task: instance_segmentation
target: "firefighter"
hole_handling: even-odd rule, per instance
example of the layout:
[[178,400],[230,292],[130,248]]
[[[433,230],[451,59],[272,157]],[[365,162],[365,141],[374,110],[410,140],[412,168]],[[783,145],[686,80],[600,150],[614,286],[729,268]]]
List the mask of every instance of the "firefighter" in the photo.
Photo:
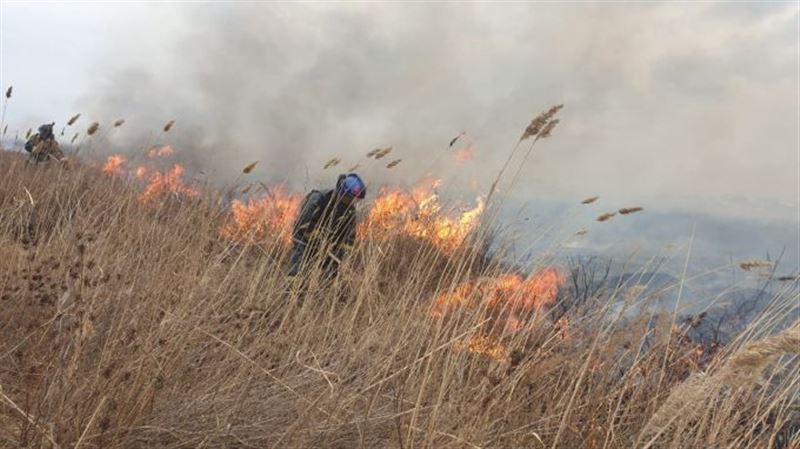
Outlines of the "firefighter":
[[356,228],[355,203],[366,196],[366,186],[360,177],[354,173],[340,175],[334,189],[323,191],[312,190],[303,200],[298,217],[294,225],[292,234],[293,246],[291,253],[288,274],[292,279],[311,264],[318,263],[323,275],[328,278],[336,276],[340,264],[351,248],[355,240]]
[[24,148],[29,154],[29,159],[34,162],[42,162],[52,160],[61,161],[64,156],[54,135],[53,130],[54,123],[41,125],[38,129],[38,133],[32,135],[26,143]]

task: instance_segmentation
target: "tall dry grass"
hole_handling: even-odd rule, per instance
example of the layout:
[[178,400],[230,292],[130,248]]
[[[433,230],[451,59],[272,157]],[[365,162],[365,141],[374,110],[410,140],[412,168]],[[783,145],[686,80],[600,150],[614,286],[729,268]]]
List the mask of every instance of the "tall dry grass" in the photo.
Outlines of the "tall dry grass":
[[778,293],[764,314],[707,366],[699,363],[697,346],[677,323],[643,307],[637,316],[626,312],[652,299],[619,288],[569,309],[557,322],[547,308],[534,315],[516,333],[495,331],[509,347],[510,357],[503,361],[459,349],[472,336],[486,334],[493,323],[485,308],[453,309],[439,319],[429,312],[435,294],[454,290],[461,281],[496,274],[503,269],[477,242],[450,256],[409,238],[361,242],[336,279],[328,282],[312,271],[301,287],[290,285],[283,276],[288,248],[281,242],[257,246],[228,243],[218,235],[225,218],[214,195],[193,199],[168,196],[143,204],[135,187],[76,162],[69,166],[26,164],[17,154],[0,155],[0,446],[80,448],[286,447],[619,448],[745,448],[792,447],[790,426],[798,424],[800,368],[782,322],[798,311],[796,289]]

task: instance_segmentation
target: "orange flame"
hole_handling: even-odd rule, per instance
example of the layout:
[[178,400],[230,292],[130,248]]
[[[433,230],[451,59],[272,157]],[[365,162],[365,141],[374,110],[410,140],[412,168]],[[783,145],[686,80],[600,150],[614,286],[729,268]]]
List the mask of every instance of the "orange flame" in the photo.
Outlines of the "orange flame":
[[294,194],[288,194],[282,186],[277,186],[269,191],[260,199],[250,198],[246,204],[238,200],[234,200],[231,206],[231,215],[228,221],[220,230],[221,235],[226,238],[237,241],[245,241],[250,239],[261,240],[268,238],[279,238],[286,243],[291,242],[291,228],[295,218],[298,213],[301,200],[301,196]]
[[465,162],[473,159],[474,155],[473,147],[470,144],[470,146],[457,150],[454,154],[454,158],[459,162]]
[[164,194],[169,193],[184,195],[191,198],[200,195],[197,190],[189,186],[182,181],[182,177],[185,170],[182,165],[176,164],[168,172],[154,171],[150,176],[147,184],[140,198],[141,202],[148,202],[155,198]]
[[120,155],[116,154],[108,157],[105,164],[102,168],[102,172],[108,175],[113,176],[119,176],[123,175],[123,166],[125,159]]
[[147,168],[143,166],[138,166],[134,173],[136,178],[140,180],[144,180],[147,176]]
[[436,316],[442,316],[447,310],[456,306],[465,307],[472,307],[483,303],[494,309],[508,313],[515,318],[540,309],[554,302],[559,290],[565,284],[565,275],[556,268],[547,268],[525,278],[518,274],[512,273],[461,283],[450,292],[439,294],[436,298],[432,312]]
[[[516,332],[532,319],[535,312],[555,302],[559,289],[564,285],[566,278],[560,270],[553,268],[546,268],[526,278],[512,273],[461,283],[450,292],[440,294],[435,298],[431,312],[433,316],[441,318],[449,311],[459,308],[475,308],[479,306],[485,306],[490,319],[493,324],[490,329],[495,332],[473,336],[466,344],[462,343],[456,346],[455,350],[463,350],[488,356],[502,362],[508,361],[508,350],[501,339],[501,335]],[[566,323],[560,323],[559,331],[566,328]]]
[[456,249],[476,226],[484,208],[484,202],[479,197],[475,207],[450,217],[443,213],[436,190],[441,180],[429,179],[410,191],[383,188],[374,201],[367,217],[359,226],[359,235],[363,237],[372,237],[385,238],[397,233],[403,233],[429,241],[443,251],[450,253]]
[[151,148],[147,151],[147,158],[155,158],[169,156],[173,154],[174,152],[173,148],[169,145],[164,145],[160,146],[155,146]]

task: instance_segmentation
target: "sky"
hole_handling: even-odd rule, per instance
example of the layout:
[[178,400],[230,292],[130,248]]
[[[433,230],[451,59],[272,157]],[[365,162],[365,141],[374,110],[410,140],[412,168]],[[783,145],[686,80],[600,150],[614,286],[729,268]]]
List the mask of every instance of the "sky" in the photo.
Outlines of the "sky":
[[[430,174],[443,178],[446,186],[469,198],[485,192],[531,118],[552,105],[565,104],[553,137],[540,142],[524,165],[517,157],[511,167],[518,181],[500,187],[518,204],[535,210],[534,216],[566,214],[587,221],[605,209],[572,210],[585,197],[600,195],[600,209],[639,205],[655,213],[615,229],[614,242],[624,229],[641,239],[664,234],[664,221],[685,223],[673,237],[683,239],[699,219],[709,239],[743,246],[741,253],[787,246],[797,260],[800,242],[800,9],[798,2],[695,2],[365,3],[309,4],[233,2],[34,3],[2,1],[0,84],[15,86],[6,118],[10,131],[24,131],[46,121],[55,121],[58,130],[73,113],[83,113],[79,127],[126,118],[126,125],[106,134],[97,152],[133,150],[146,143],[168,138],[186,163],[226,183],[236,178],[243,166],[258,159],[257,177],[304,187],[327,184],[336,174],[321,168],[329,158],[339,157],[344,168],[356,165],[372,186],[388,183],[411,184]],[[392,170],[362,157],[370,149],[391,146],[402,163]],[[473,161],[454,161],[453,150],[467,146],[474,151]],[[172,118],[177,126],[166,138],[157,131]],[[461,131],[467,132],[452,149],[446,144]]]

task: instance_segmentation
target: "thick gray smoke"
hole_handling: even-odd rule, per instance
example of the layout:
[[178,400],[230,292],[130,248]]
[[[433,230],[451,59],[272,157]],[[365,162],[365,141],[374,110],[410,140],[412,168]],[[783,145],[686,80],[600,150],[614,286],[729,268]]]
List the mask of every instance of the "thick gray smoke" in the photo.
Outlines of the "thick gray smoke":
[[[261,161],[251,177],[268,182],[287,181],[296,188],[329,184],[339,172],[356,165],[372,187],[386,183],[410,184],[429,174],[444,178],[444,184],[468,197],[484,193],[532,116],[556,103],[566,104],[553,138],[540,143],[527,164],[511,164],[520,174],[512,202],[544,216],[549,203],[576,205],[584,197],[601,195],[597,209],[641,205],[648,211],[699,212],[728,221],[703,220],[697,235],[731,235],[725,224],[751,219],[788,229],[798,229],[798,196],[798,6],[790,3],[705,3],[699,4],[412,4],[147,4],[118,7],[88,6],[74,17],[104,16],[114,23],[98,30],[95,64],[79,76],[90,86],[73,107],[107,127],[116,118],[126,118],[126,125],[107,134],[111,148],[138,151],[150,144],[171,143],[180,160],[222,182],[235,181],[245,164]],[[39,59],[13,56],[42,54],[34,39],[24,39],[26,22],[41,18],[41,9],[20,18],[12,49],[3,53],[21,75]],[[51,72],[39,70],[21,77],[20,92],[44,90],[49,85],[24,85]],[[363,157],[370,149],[393,146],[394,152],[378,162]],[[452,152],[471,145],[475,155],[472,161],[456,162]],[[775,247],[797,248],[797,239],[787,242],[785,233],[776,233]],[[331,158],[343,159],[339,166],[323,171],[323,165]],[[588,223],[603,210],[581,209]],[[451,149],[447,142],[463,130],[468,133]],[[171,118],[177,122],[167,135],[160,129]],[[65,38],[80,28],[63,24]],[[386,169],[387,162],[401,157],[398,167]],[[9,7],[3,23],[17,16]]]
[[[82,99],[92,115],[107,120],[124,116],[129,123],[116,137],[117,141],[141,146],[143,130],[157,132],[169,118],[177,119],[174,135],[168,136],[183,155],[221,179],[231,179],[247,163],[260,159],[258,177],[325,180],[357,163],[372,183],[412,181],[430,172],[459,184],[485,189],[530,118],[552,104],[564,102],[563,123],[523,169],[518,196],[576,199],[589,194],[610,195],[629,202],[660,197],[690,197],[704,210],[720,204],[719,198],[747,201],[748,210],[733,206],[720,213],[792,219],[797,206],[797,172],[786,162],[797,161],[796,44],[792,39],[798,8],[785,3],[766,7],[711,4],[689,8],[668,6],[444,5],[253,5],[148,6],[148,15],[122,34],[125,40],[143,41],[138,51],[109,53],[103,60],[104,80]],[[455,162],[446,143],[462,130],[468,133],[455,149],[472,141],[476,159],[466,163]],[[393,146],[394,153],[379,163],[362,158],[371,148]],[[329,173],[321,166],[333,156],[344,161]],[[404,161],[391,171],[383,167],[394,157]]]

